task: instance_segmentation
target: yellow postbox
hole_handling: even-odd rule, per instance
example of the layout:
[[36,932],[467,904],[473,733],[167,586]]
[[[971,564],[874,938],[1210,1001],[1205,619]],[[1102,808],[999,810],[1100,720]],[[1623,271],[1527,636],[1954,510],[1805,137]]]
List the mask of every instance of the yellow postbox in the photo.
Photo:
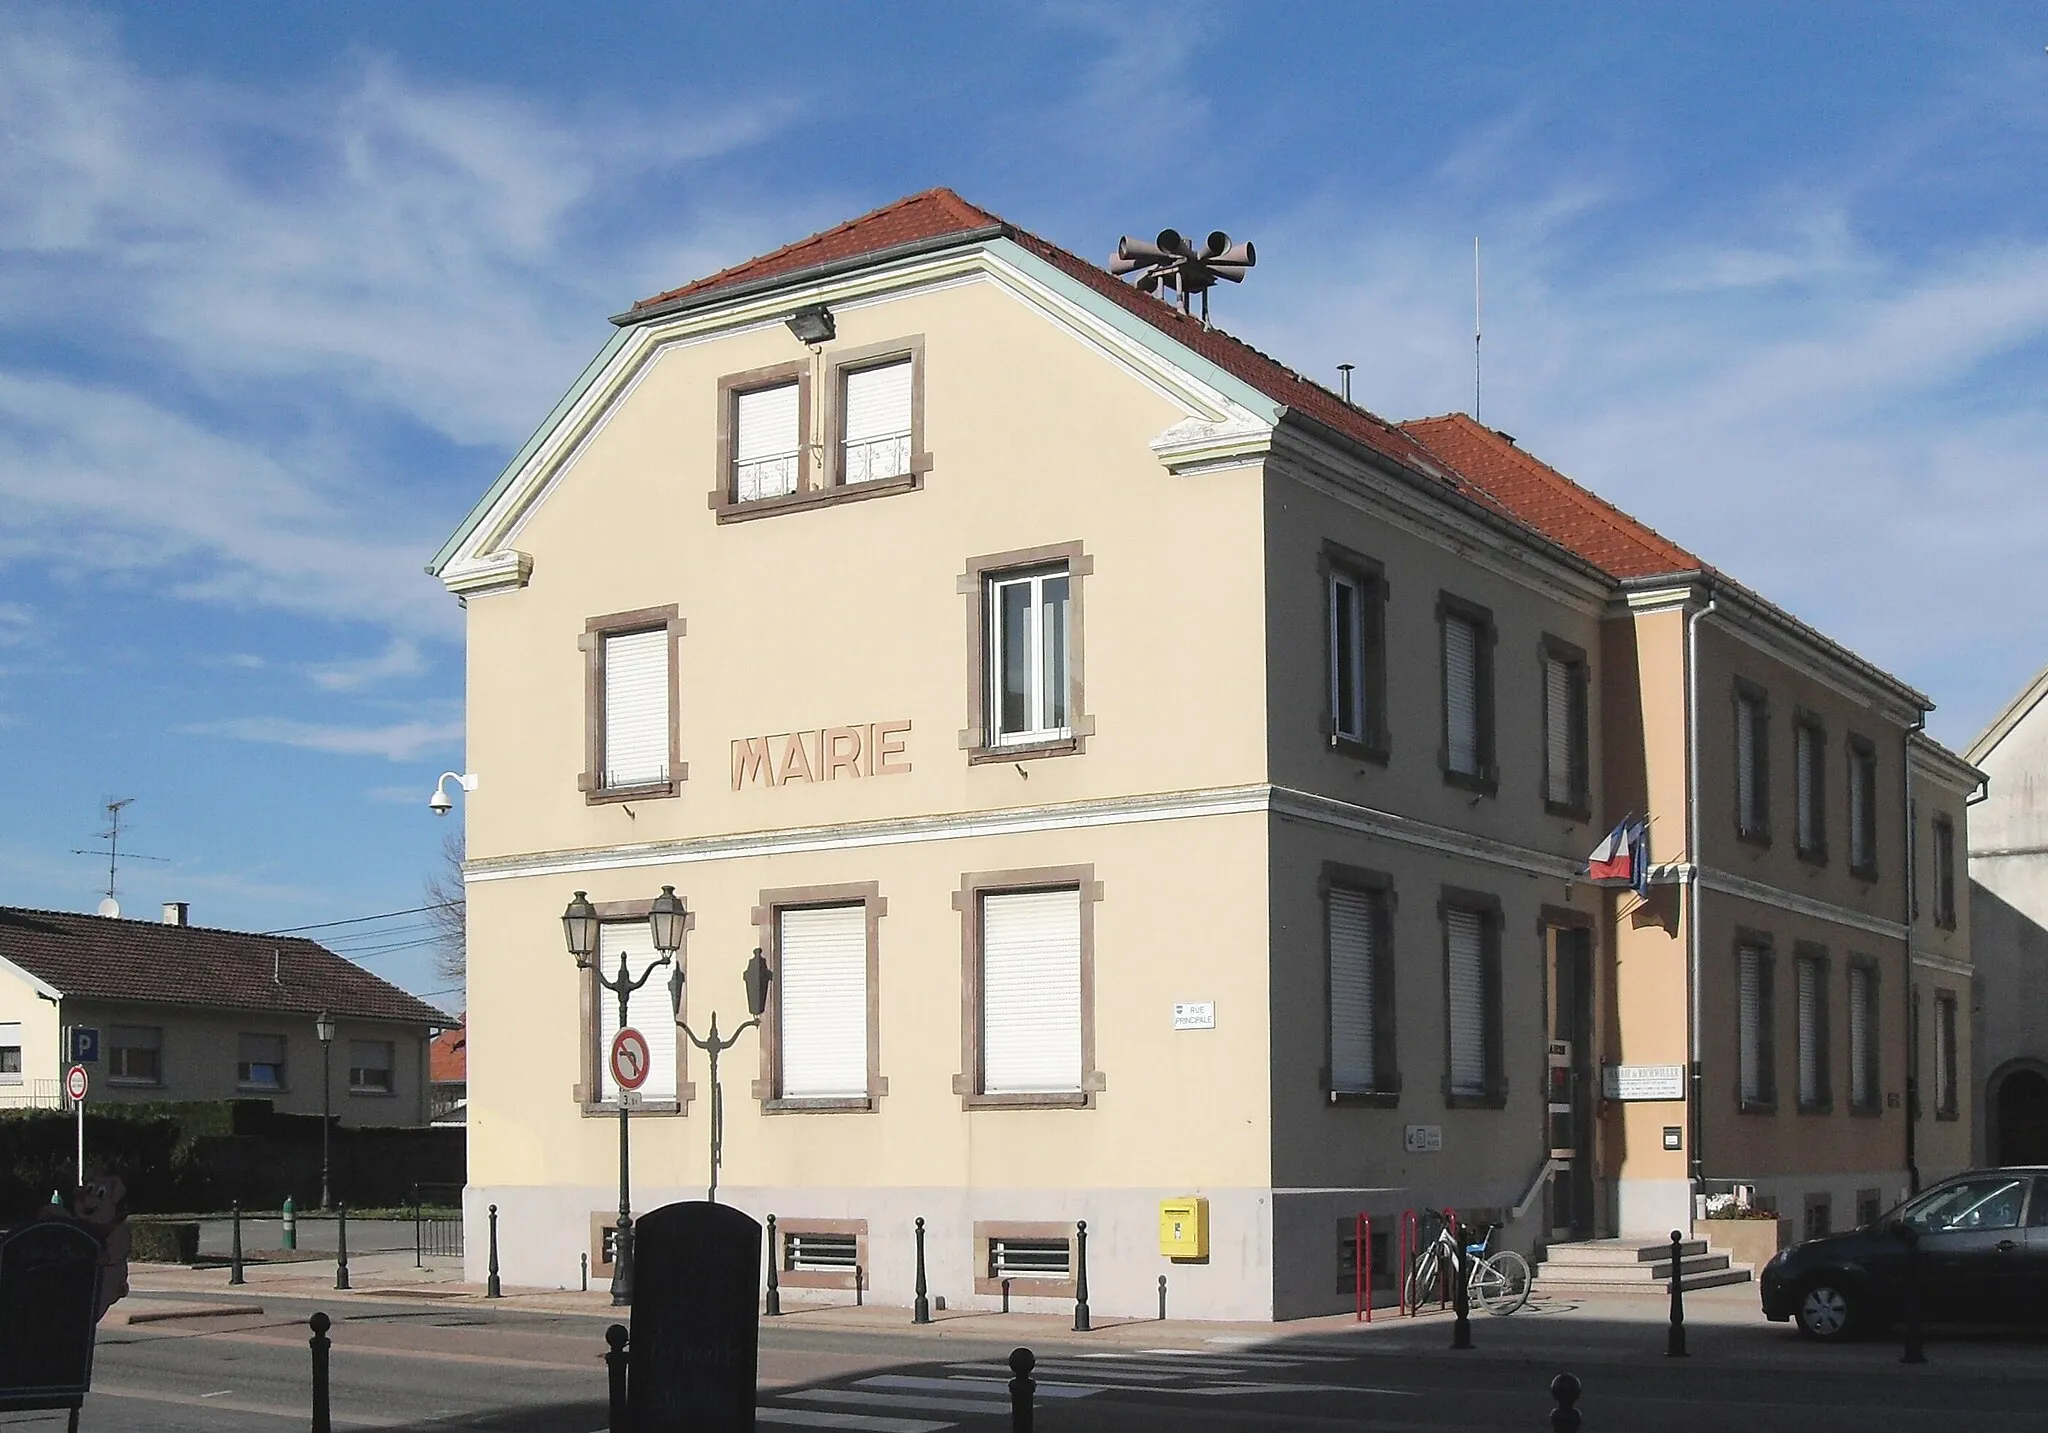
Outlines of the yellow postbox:
[[1162,1201],[1160,1208],[1160,1251],[1163,1256],[1178,1260],[1198,1260],[1208,1258],[1209,1249],[1208,1200],[1200,1196],[1189,1196]]

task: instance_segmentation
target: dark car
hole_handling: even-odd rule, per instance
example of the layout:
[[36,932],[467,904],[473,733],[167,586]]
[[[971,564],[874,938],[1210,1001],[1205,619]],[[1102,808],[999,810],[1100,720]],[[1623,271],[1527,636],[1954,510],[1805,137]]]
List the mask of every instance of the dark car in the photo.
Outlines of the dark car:
[[1833,1342],[1889,1327],[1901,1314],[1908,1268],[1908,1230],[1914,1236],[1922,1318],[1932,1322],[2048,1322],[2048,1168],[2030,1167],[1971,1172],[1946,1180],[1855,1231],[1808,1240],[1779,1252],[1765,1265],[1760,1281],[1763,1312],[1772,1321],[1795,1320],[1802,1334]]

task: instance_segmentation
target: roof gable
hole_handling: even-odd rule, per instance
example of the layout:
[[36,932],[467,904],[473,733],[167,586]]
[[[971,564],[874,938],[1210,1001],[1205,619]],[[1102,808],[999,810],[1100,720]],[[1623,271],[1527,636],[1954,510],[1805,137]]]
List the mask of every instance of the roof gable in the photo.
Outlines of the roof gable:
[[453,1025],[451,1017],[311,940],[71,913],[0,907],[0,956],[63,994],[63,998],[291,1014],[309,1017],[323,1010],[343,1018],[439,1026]]

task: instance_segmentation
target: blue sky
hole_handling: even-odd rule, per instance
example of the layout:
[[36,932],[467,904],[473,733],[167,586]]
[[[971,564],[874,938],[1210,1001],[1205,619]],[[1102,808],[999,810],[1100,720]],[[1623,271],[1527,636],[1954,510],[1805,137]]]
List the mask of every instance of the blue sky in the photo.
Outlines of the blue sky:
[[[1188,4],[862,6],[0,5],[0,902],[89,910],[105,872],[85,857],[107,796],[131,797],[132,848],[165,859],[124,868],[129,913],[182,897],[205,924],[278,929],[416,905],[445,830],[421,804],[439,770],[461,764],[461,614],[420,568],[634,300],[935,183],[1098,259],[1121,233],[1220,227],[1258,242],[1261,267],[1215,305],[1218,321],[1314,377],[1355,362],[1357,398],[1391,418],[1471,406],[1471,238],[1487,249],[1484,420],[1936,698],[1933,733],[1961,747],[2048,657],[2048,413],[2048,17],[2034,4]],[[372,967],[451,1004],[401,921]]]

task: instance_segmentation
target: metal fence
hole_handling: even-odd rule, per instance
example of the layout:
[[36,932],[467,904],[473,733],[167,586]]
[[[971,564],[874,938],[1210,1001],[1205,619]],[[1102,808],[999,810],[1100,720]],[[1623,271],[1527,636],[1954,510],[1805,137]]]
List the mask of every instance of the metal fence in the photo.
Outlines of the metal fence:
[[463,1222],[460,1214],[449,1215],[438,1211],[451,1207],[460,1207],[462,1186],[425,1184],[412,1186],[411,1194],[416,1266],[422,1265],[426,1257],[459,1258],[464,1253]]

